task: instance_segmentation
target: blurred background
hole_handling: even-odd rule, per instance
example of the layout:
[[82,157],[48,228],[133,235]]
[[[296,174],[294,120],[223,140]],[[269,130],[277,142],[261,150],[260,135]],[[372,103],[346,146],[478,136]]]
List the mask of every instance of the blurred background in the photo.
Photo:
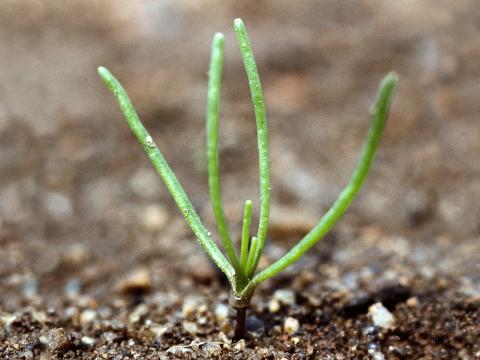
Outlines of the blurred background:
[[477,0],[359,0],[245,1],[147,0],[70,0],[3,0],[0,4],[0,264],[3,286],[12,286],[30,277],[49,279],[59,285],[66,274],[81,274],[84,283],[102,283],[124,271],[155,262],[202,275],[201,266],[209,266],[175,208],[173,201],[125,124],[115,102],[96,74],[97,65],[107,66],[125,86],[140,115],[210,229],[214,229],[207,188],[204,133],[207,74],[211,38],[216,30],[226,33],[226,53],[222,94],[221,150],[222,180],[226,212],[237,235],[244,199],[258,199],[257,155],[254,118],[244,71],[232,28],[233,18],[242,17],[247,26],[263,83],[270,129],[272,196],[271,245],[296,242],[320,217],[350,178],[369,123],[369,111],[379,83],[386,73],[395,69],[401,80],[380,150],[365,186],[341,225],[353,227],[373,226],[416,242],[430,242],[432,238],[446,236],[458,240],[478,238],[480,231],[480,5]]

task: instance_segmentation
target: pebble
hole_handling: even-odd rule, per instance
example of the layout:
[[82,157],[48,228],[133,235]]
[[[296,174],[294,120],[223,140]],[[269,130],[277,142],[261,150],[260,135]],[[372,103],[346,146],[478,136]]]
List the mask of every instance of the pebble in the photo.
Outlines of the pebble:
[[298,331],[300,325],[298,320],[292,317],[287,317],[284,322],[283,328],[284,332],[288,334],[292,334]]
[[35,297],[38,293],[38,283],[37,279],[33,278],[28,278],[24,283],[22,289],[23,296],[29,299],[31,299]]
[[240,339],[235,345],[234,348],[235,352],[240,352],[246,349],[246,343],[244,339]]
[[184,318],[188,318],[193,314],[199,312],[200,312],[205,308],[206,310],[206,304],[205,306],[204,301],[201,297],[194,295],[190,295],[185,297],[182,308],[182,315]]
[[69,344],[67,337],[63,328],[56,328],[49,331],[48,330],[47,339],[47,345],[50,352],[58,352],[66,348]]
[[393,315],[389,310],[384,307],[382,303],[378,302],[369,307],[368,312],[369,317],[372,319],[374,325],[378,327],[388,329],[394,327],[395,319]]
[[196,323],[188,321],[184,321],[183,323],[182,321],[182,326],[185,331],[192,335],[195,335],[198,331],[198,327]]
[[419,304],[418,298],[416,297],[410,297],[406,302],[407,306],[412,307],[417,307]]
[[280,300],[279,302],[278,300],[273,298],[269,301],[268,306],[270,313],[277,313],[279,310],[280,312],[281,307]]
[[4,327],[8,328],[12,322],[13,323],[16,319],[16,315],[4,312],[5,313],[0,313],[0,324],[4,325]]
[[89,309],[85,309],[80,315],[80,322],[83,326],[87,325],[91,323],[97,318],[97,314],[96,311]]
[[190,354],[191,355],[193,354],[193,350],[190,348],[186,346],[172,346],[167,350],[167,354],[173,355],[174,356],[178,356]]
[[84,346],[91,347],[95,344],[95,339],[91,337],[87,336],[82,336],[81,341],[81,342]]
[[79,243],[74,243],[66,249],[63,255],[63,260],[67,263],[71,265],[79,266],[84,264],[88,259],[89,255],[89,250],[85,244]]
[[69,218],[73,215],[73,207],[70,198],[66,194],[55,192],[49,192],[44,200],[44,205],[48,214],[53,218],[58,221],[63,221]]
[[141,318],[148,313],[148,308],[146,304],[141,304],[135,308],[129,316],[129,322],[132,324],[140,321]]
[[64,292],[67,297],[71,299],[77,298],[80,295],[81,291],[81,283],[79,279],[75,278],[70,280],[66,283],[66,284],[64,288]]
[[202,350],[208,357],[209,358],[216,357],[220,356],[222,352],[222,348],[220,344],[216,342],[207,342],[202,346]]
[[224,320],[228,317],[229,309],[230,308],[226,305],[222,303],[218,303],[220,304],[217,304],[214,310],[214,313],[217,320],[218,321],[220,322]]
[[246,320],[246,328],[249,332],[250,331],[258,333],[262,333],[266,330],[265,329],[263,322],[260,319],[255,316],[248,316]]
[[32,318],[38,322],[42,324],[46,322],[47,320],[47,314],[43,311],[38,311],[32,310],[34,311],[31,311]]
[[167,326],[154,323],[150,325],[150,332],[154,335],[155,339],[159,340],[168,330],[168,328]]
[[119,334],[111,331],[108,331],[104,333],[102,335],[108,345],[118,340],[123,336]]
[[295,298],[295,294],[292,290],[284,289],[280,289],[275,291],[272,297],[280,302],[281,304],[290,306],[294,306],[296,302]]
[[371,356],[373,360],[385,360],[385,357],[383,353],[382,352],[370,349],[369,348],[368,352]]
[[118,292],[126,294],[134,292],[145,292],[151,289],[151,279],[148,270],[144,269],[137,269],[128,275],[124,278],[120,280],[116,287]]

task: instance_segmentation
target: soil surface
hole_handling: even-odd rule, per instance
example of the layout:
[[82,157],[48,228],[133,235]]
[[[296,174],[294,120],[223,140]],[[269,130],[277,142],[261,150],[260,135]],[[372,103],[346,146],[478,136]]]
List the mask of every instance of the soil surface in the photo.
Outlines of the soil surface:
[[[480,4],[477,0],[441,1],[323,1],[247,0],[239,2],[176,0],[155,1],[97,0],[6,1],[0,3],[0,284],[0,359],[431,359],[480,359],[480,65]],[[276,260],[313,227],[351,176],[368,124],[368,113],[381,77],[392,69],[398,72],[401,81],[381,146],[369,177],[359,197],[339,224],[299,262],[257,289],[247,314],[247,338],[232,342],[234,314],[228,306],[228,284],[200,248],[121,117],[113,99],[96,75],[96,66],[107,65],[125,85],[147,127],[187,191],[200,215],[215,237],[213,217],[208,200],[204,137],[206,78],[211,37],[218,30],[227,35],[222,100],[221,146],[222,182],[226,214],[238,241],[243,200],[259,198],[255,127],[246,80],[232,30],[232,19],[243,17],[256,55],[269,113],[272,183],[272,216],[261,268]]]

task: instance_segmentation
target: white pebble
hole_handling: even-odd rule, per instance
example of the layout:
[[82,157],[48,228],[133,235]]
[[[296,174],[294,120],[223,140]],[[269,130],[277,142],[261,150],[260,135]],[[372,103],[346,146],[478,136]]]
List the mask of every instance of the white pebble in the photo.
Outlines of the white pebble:
[[270,313],[276,313],[281,309],[281,305],[279,301],[276,299],[271,299],[268,304],[268,306]]
[[373,360],[385,360],[385,357],[383,353],[379,351],[372,350],[368,350],[369,355],[371,355]]
[[214,312],[216,318],[218,322],[225,320],[228,316],[229,310],[228,306],[222,303],[220,303],[216,305]]
[[167,354],[177,356],[189,354],[193,354],[193,350],[190,348],[186,346],[172,346],[167,350]]
[[211,358],[220,356],[222,352],[222,348],[220,344],[215,342],[206,342],[202,347],[203,352],[209,357],[207,358]]
[[295,293],[291,290],[283,289],[279,289],[281,290],[276,290],[273,295],[272,298],[280,302],[281,304],[291,306],[295,305]]
[[12,323],[16,320],[17,316],[9,313],[0,313],[0,324],[4,325],[5,327],[9,327],[11,323]]
[[141,304],[135,308],[129,316],[129,322],[131,323],[135,323],[139,321],[144,315],[148,313],[148,308],[146,304]]
[[369,307],[368,314],[372,320],[374,325],[386,329],[394,327],[395,319],[393,315],[389,310],[384,307],[382,303],[378,302]]
[[292,317],[287,317],[284,322],[284,324],[283,328],[284,332],[288,334],[292,334],[299,330],[299,325],[300,325],[298,320]]
[[202,307],[203,303],[203,299],[198,296],[192,295],[191,296],[187,296],[184,300],[182,308],[182,314],[184,318],[188,318],[189,317],[193,314],[199,312],[200,312],[200,307]]
[[90,347],[94,345],[95,343],[95,339],[91,337],[87,336],[83,336],[81,339],[82,344],[88,347]]
[[80,316],[80,323],[83,325],[85,325],[92,322],[96,319],[97,315],[97,313],[93,310],[87,309],[82,312]]
[[244,339],[240,339],[235,345],[234,348],[235,352],[239,352],[244,350],[246,347],[246,343]]
[[46,196],[44,203],[46,210],[51,217],[58,221],[66,220],[73,215],[73,207],[70,198],[66,195],[62,193],[54,192],[49,192]]

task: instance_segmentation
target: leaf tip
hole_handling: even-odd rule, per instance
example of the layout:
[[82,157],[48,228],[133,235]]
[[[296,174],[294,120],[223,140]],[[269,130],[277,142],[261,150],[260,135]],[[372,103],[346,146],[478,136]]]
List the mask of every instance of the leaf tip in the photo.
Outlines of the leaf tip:
[[236,29],[241,28],[243,28],[245,26],[243,20],[240,18],[236,18],[234,21],[234,26]]

